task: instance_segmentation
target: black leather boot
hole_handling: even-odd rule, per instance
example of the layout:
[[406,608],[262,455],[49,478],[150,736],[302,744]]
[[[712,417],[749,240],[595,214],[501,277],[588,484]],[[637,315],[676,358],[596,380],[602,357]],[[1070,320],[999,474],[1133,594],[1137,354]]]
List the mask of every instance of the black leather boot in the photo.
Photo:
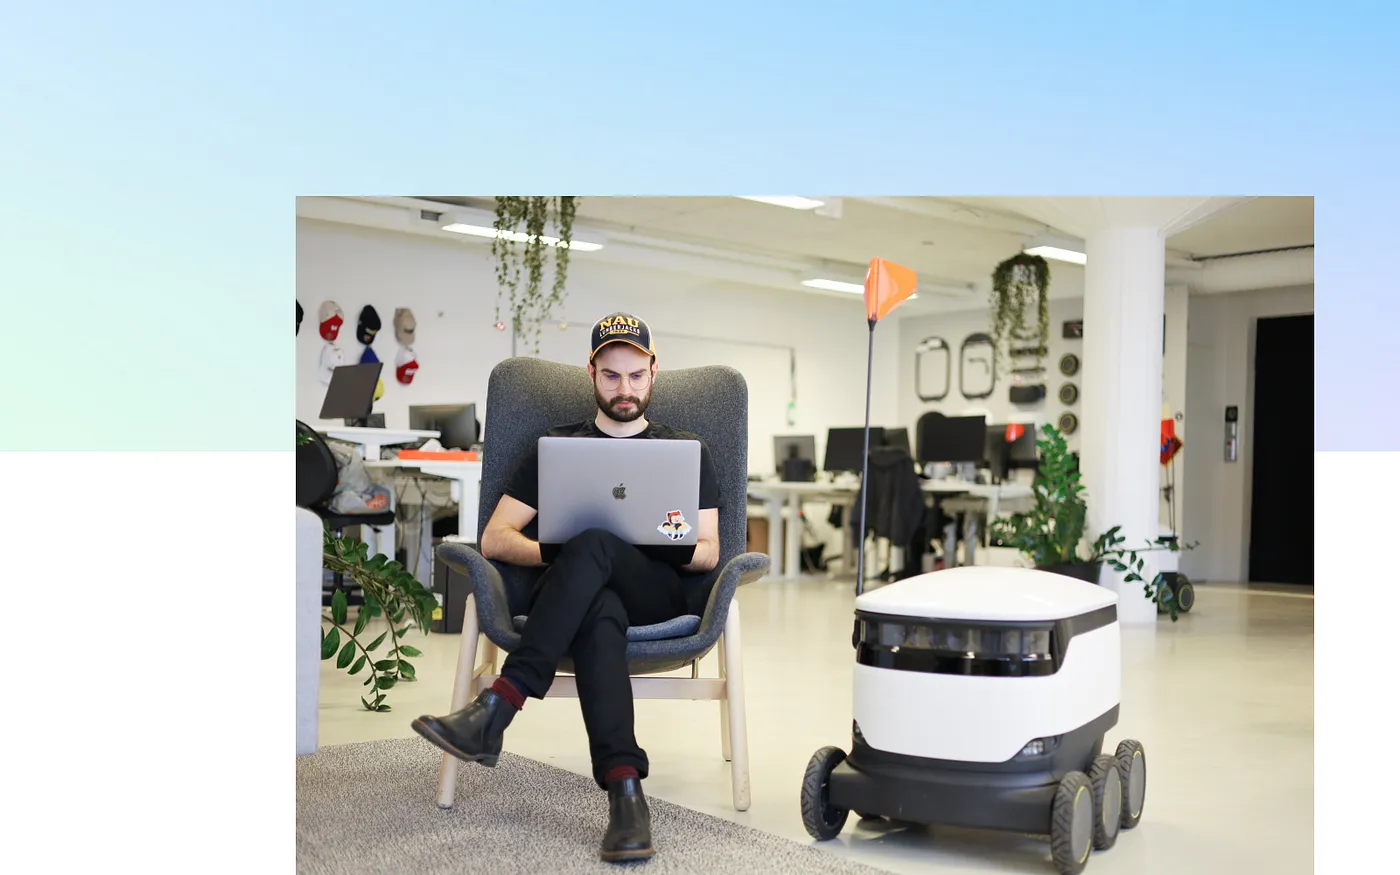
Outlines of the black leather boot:
[[495,691],[489,689],[484,691],[466,708],[444,717],[422,716],[411,723],[415,731],[440,749],[465,761],[475,761],[489,767],[496,766],[502,747],[504,731],[515,715],[516,709]]
[[624,778],[608,784],[609,810],[609,824],[601,843],[601,856],[604,861],[615,862],[648,858],[653,855],[648,804],[641,788],[641,781],[635,778]]

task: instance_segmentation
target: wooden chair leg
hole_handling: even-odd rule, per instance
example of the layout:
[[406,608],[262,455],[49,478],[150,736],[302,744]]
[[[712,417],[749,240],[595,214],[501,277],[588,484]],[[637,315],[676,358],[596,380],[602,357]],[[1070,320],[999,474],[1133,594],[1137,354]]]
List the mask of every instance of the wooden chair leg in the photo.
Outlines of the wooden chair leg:
[[723,669],[726,681],[726,698],[722,707],[726,710],[730,752],[734,803],[736,810],[745,812],[750,806],[750,783],[740,627],[739,607],[736,599],[730,606],[723,636]]
[[[720,700],[720,729],[723,760],[732,762],[731,738],[730,733],[730,705],[726,692],[726,697]],[[726,635],[721,634],[718,643],[719,678],[726,679]]]
[[[474,595],[469,595],[466,600],[460,647],[450,711],[454,712],[466,706],[472,700],[475,684],[475,663],[479,632],[479,625]],[[457,773],[460,762],[456,757],[444,753],[440,774],[437,803],[440,808],[449,809],[454,806]]]

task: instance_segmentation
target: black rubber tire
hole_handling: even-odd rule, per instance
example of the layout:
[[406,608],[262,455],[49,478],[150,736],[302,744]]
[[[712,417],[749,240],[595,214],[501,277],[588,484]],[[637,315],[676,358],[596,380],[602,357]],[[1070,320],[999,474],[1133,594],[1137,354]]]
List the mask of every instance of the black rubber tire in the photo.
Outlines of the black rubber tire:
[[1067,774],[1061,779],[1052,804],[1050,837],[1052,861],[1061,875],[1078,875],[1083,872],[1093,849],[1094,811],[1090,778],[1082,772],[1074,771]]
[[1192,608],[1194,604],[1194,585],[1188,580],[1182,578],[1179,585],[1176,590],[1176,596],[1178,611],[1181,613],[1189,612]]
[[834,838],[842,831],[849,814],[847,810],[833,808],[829,803],[829,779],[832,772],[846,757],[846,753],[838,747],[828,746],[817,751],[809,761],[804,777],[801,793],[801,812],[804,826],[812,837],[822,842]]
[[1146,776],[1145,750],[1140,742],[1130,739],[1121,741],[1117,748],[1115,757],[1123,782],[1122,805],[1120,824],[1122,829],[1132,829],[1141,821],[1145,799]]
[[1088,774],[1093,792],[1094,820],[1093,842],[1095,850],[1107,850],[1113,847],[1120,831],[1122,806],[1122,783],[1116,757],[1102,753],[1094,759]]

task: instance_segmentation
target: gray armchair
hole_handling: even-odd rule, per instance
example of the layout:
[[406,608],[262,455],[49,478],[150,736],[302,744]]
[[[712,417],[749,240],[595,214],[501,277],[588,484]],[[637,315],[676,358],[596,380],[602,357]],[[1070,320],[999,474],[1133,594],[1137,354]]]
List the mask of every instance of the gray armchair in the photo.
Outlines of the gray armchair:
[[[629,628],[627,654],[635,697],[720,701],[722,754],[731,764],[735,809],[748,810],[750,798],[738,604],[733,601],[736,588],[766,575],[771,562],[765,554],[747,553],[747,387],[741,373],[729,367],[713,366],[658,373],[647,418],[697,434],[709,445],[717,470],[722,501],[720,513],[720,557],[714,572],[682,576],[692,614],[661,625]],[[591,418],[597,409],[586,368],[529,358],[511,358],[494,367],[488,386],[487,407],[477,542],[522,454],[551,426]],[[519,643],[528,596],[542,569],[526,569],[486,560],[475,548],[447,541],[436,554],[451,569],[469,578],[473,591],[467,600],[451,710],[459,710],[496,679],[499,651],[511,652]],[[437,804],[448,809],[454,804],[458,759],[444,754]],[[721,657],[718,678],[700,678],[698,662],[717,646]],[[573,676],[557,676],[548,696],[577,696]],[[690,666],[690,677],[643,677],[675,671]],[[486,635],[481,664],[477,665],[478,636]],[[561,665],[561,672],[574,671],[567,659]]]

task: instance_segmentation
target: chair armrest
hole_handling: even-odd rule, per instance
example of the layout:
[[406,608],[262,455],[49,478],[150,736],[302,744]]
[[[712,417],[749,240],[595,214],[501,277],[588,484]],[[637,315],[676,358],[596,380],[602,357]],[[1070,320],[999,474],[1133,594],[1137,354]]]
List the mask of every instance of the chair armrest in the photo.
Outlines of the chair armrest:
[[471,545],[449,541],[441,544],[437,549],[437,556],[451,569],[466,576],[472,583],[481,630],[492,641],[503,647],[514,646],[520,636],[514,631],[504,582],[498,569]]
[[696,636],[708,643],[716,641],[726,622],[729,606],[739,586],[757,581],[767,574],[771,566],[771,558],[766,554],[751,552],[732,557],[722,568],[711,590]]

